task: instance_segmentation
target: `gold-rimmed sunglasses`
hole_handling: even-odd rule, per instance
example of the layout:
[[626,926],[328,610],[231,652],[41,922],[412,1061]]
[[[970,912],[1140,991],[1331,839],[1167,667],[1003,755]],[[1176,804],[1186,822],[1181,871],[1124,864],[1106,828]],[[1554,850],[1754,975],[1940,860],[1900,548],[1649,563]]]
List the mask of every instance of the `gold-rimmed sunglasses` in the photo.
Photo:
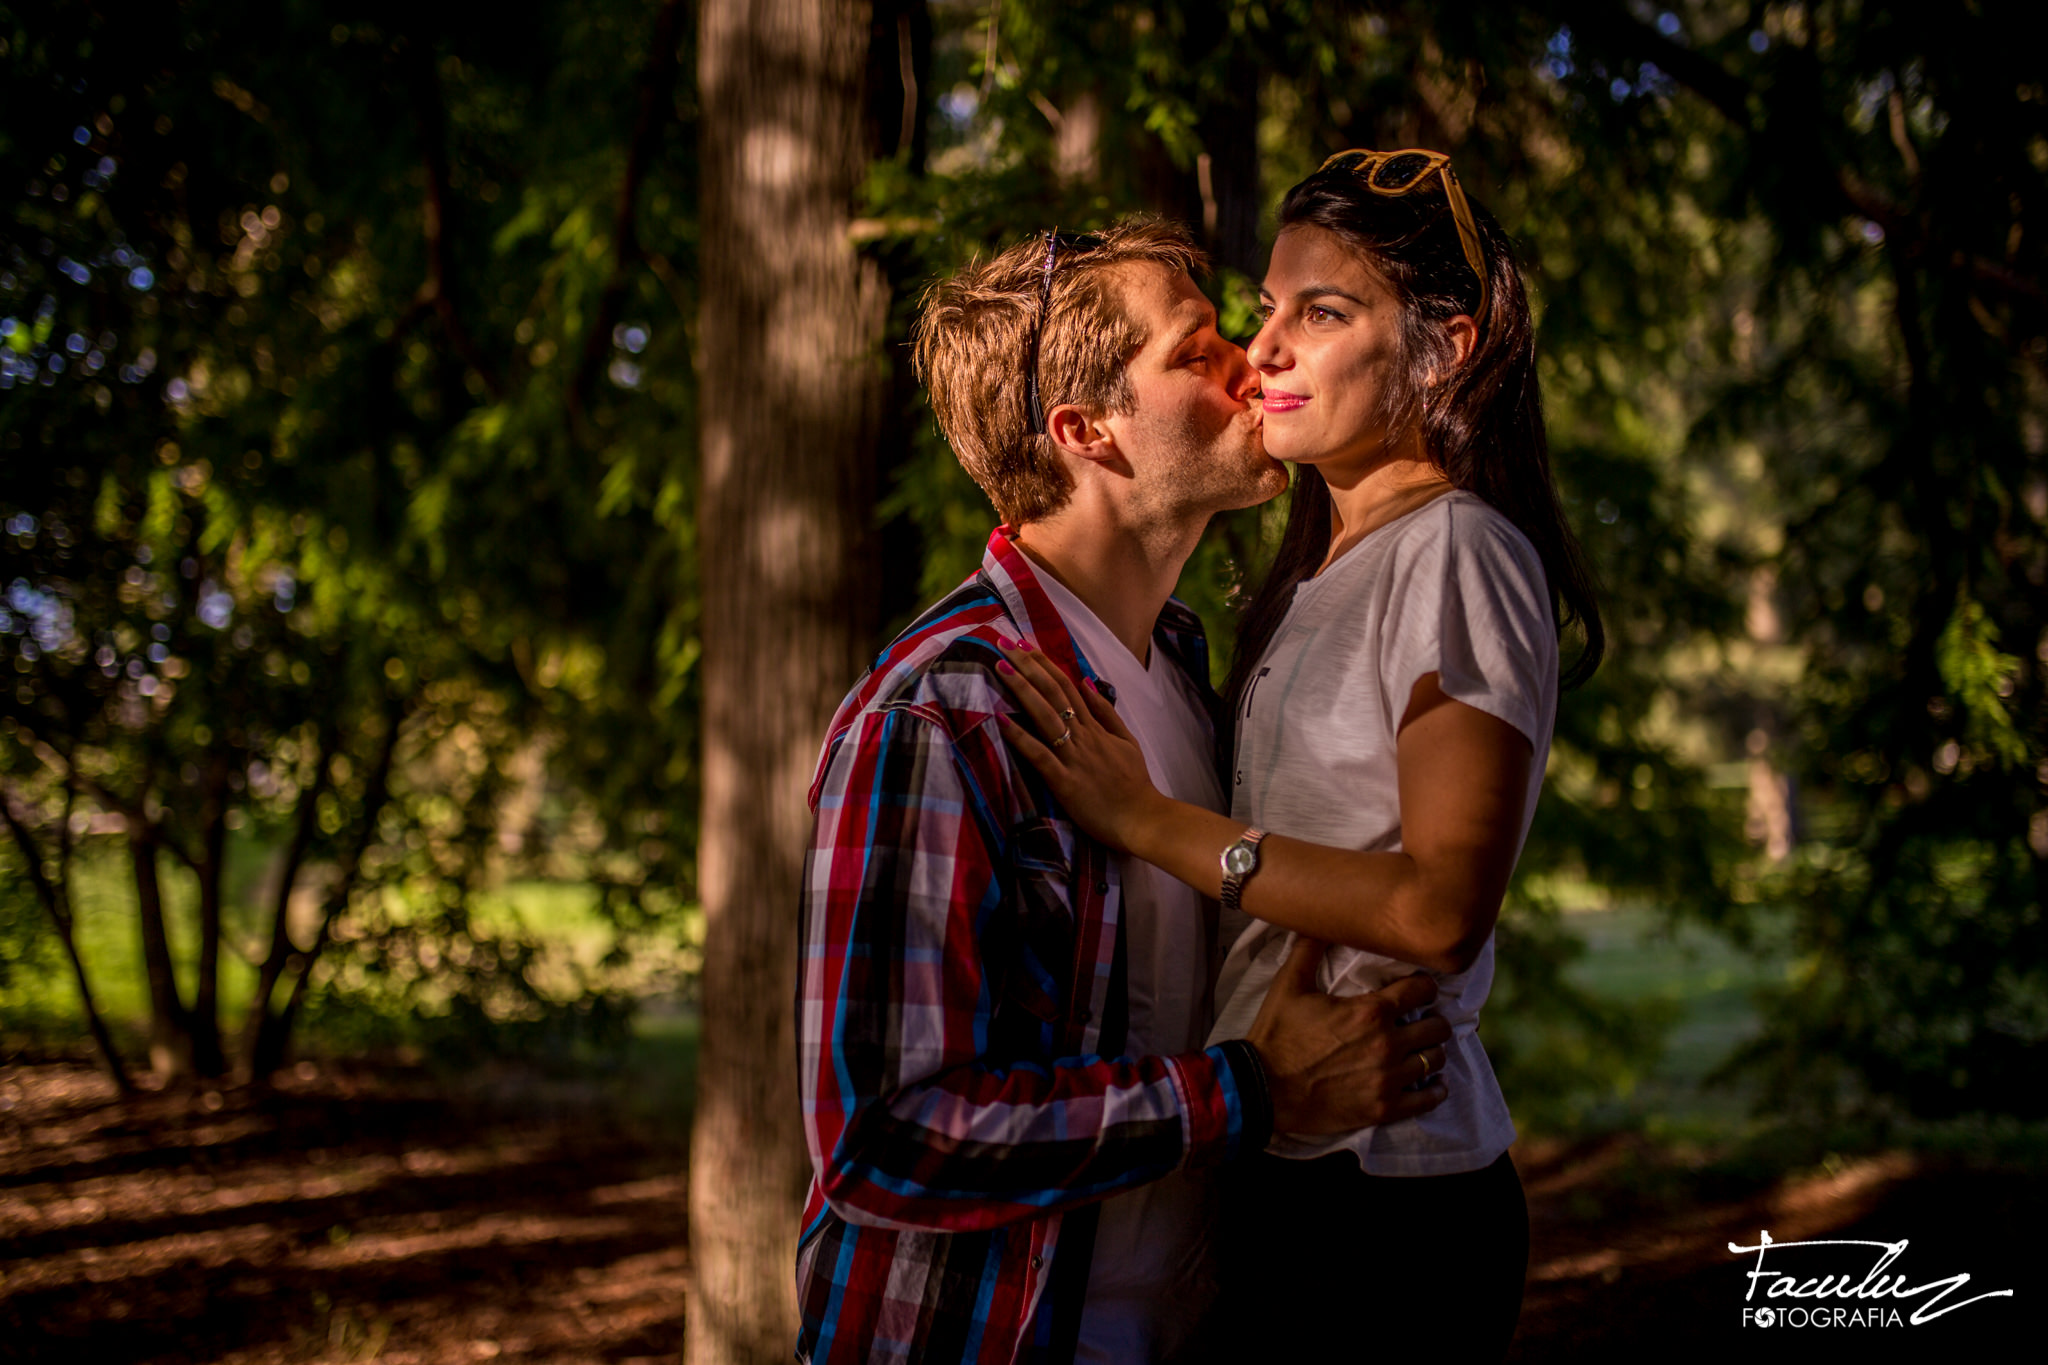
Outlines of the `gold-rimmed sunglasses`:
[[1355,148],[1341,151],[1326,159],[1318,171],[1345,170],[1357,175],[1373,193],[1389,198],[1405,196],[1424,184],[1432,173],[1438,174],[1454,218],[1464,256],[1480,282],[1478,319],[1483,320],[1488,305],[1488,277],[1478,231],[1469,206],[1447,154],[1433,150],[1412,148],[1389,151]]
[[1054,272],[1062,251],[1071,254],[1092,250],[1102,245],[1103,238],[1096,234],[1061,234],[1056,228],[1043,233],[1045,256],[1037,310],[1033,320],[1026,364],[1026,393],[1028,422],[1032,435],[1044,435],[1047,429],[1047,421],[1038,386],[1038,372],[1044,326],[1051,307]]

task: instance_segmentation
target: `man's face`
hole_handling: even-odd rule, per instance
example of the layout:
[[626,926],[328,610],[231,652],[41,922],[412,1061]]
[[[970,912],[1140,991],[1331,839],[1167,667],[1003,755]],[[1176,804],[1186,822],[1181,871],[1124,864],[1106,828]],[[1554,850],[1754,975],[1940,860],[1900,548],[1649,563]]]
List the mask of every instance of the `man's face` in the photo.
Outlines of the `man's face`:
[[1186,273],[1153,263],[1133,263],[1120,269],[1124,307],[1149,339],[1126,366],[1136,399],[1132,411],[1100,419],[1132,470],[1132,492],[1143,510],[1166,516],[1201,515],[1262,503],[1287,486],[1286,468],[1265,455],[1262,444],[1258,378],[1241,349],[1220,336],[1215,310]]

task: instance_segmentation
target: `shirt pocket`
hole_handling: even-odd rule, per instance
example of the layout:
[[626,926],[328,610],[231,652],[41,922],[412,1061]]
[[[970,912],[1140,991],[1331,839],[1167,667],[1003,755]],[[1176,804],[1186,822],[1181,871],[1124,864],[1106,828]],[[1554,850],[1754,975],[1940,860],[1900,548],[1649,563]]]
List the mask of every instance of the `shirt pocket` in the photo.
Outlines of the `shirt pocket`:
[[1000,955],[1000,962],[989,962],[994,980],[1000,983],[1002,1004],[1024,1014],[1049,1030],[1064,1017],[1072,987],[1068,965],[1072,959],[1075,929],[1072,852],[1074,835],[1070,823],[1041,816],[1012,830],[1009,874],[1004,903],[997,915],[1003,928],[984,937],[984,945]]

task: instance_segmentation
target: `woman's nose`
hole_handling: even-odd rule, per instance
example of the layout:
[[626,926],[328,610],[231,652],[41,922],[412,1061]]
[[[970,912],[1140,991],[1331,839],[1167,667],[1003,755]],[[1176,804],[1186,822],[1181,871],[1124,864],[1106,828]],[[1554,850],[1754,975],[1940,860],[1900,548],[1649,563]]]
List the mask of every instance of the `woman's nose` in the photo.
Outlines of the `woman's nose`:
[[1247,359],[1254,368],[1262,372],[1285,368],[1286,364],[1280,331],[1275,318],[1268,318],[1246,348]]

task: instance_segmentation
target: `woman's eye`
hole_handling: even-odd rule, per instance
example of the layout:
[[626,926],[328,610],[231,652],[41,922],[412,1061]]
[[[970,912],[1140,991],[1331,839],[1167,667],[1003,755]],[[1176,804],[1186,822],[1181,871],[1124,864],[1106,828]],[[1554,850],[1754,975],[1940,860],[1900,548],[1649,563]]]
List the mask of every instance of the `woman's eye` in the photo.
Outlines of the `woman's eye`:
[[1305,310],[1305,316],[1312,321],[1336,321],[1341,320],[1341,315],[1326,307],[1318,305],[1314,305]]
[[1275,310],[1274,306],[1270,304],[1259,304],[1252,311],[1255,318],[1262,325],[1270,320]]

